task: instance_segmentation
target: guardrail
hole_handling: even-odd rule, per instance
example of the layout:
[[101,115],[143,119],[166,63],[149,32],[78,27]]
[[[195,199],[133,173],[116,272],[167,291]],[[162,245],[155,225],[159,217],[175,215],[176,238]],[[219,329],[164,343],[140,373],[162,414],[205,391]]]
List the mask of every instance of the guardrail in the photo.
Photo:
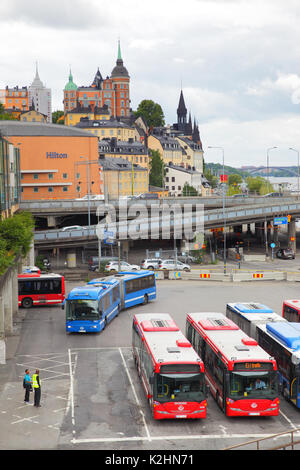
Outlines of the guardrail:
[[[300,215],[300,201],[288,204],[280,200],[281,204],[259,205],[251,208],[243,207],[231,208],[219,209],[213,209],[198,213],[184,213],[181,218],[176,215],[175,219],[166,220],[161,217],[151,217],[144,219],[137,219],[120,221],[115,224],[117,231],[116,238],[122,239],[126,239],[130,238],[129,226],[140,238],[148,238],[149,234],[154,232],[158,234],[165,229],[174,229],[174,225],[179,230],[183,228],[186,234],[188,229],[192,230],[197,225],[203,223],[204,229],[223,226],[225,217],[226,225],[234,225],[264,220],[278,215],[283,213]],[[60,230],[52,230],[35,232],[34,239],[37,242],[44,240],[78,239],[80,237],[97,237],[96,230],[97,225],[89,228],[67,232]]]

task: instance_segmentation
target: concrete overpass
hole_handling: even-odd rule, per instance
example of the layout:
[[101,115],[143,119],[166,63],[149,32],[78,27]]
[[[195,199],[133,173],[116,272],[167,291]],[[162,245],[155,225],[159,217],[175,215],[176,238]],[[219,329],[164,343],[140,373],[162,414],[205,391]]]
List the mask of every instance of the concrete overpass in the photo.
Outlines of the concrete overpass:
[[[290,198],[261,198],[259,203],[251,203],[240,205],[225,207],[225,212],[222,208],[212,209],[204,207],[203,219],[201,221],[195,211],[189,212],[183,217],[177,216],[169,221],[160,216],[149,218],[139,218],[131,220],[121,220],[116,223],[116,237],[124,240],[128,239],[128,224],[139,233],[141,239],[150,239],[152,233],[160,234],[170,226],[171,237],[174,231],[181,231],[185,222],[185,229],[195,230],[195,226],[203,222],[203,226],[204,230],[221,227],[224,227],[224,213],[225,217],[226,226],[239,226],[243,224],[249,224],[253,223],[260,224],[260,228],[267,230],[268,223],[276,217],[291,215],[291,221],[289,224],[289,232],[292,237],[295,232],[295,219],[300,217],[300,199]],[[35,232],[34,237],[35,246],[38,248],[69,247],[79,247],[94,242],[98,239],[96,229],[96,225],[72,231],[52,230],[41,231]],[[164,206],[159,201],[159,208]]]

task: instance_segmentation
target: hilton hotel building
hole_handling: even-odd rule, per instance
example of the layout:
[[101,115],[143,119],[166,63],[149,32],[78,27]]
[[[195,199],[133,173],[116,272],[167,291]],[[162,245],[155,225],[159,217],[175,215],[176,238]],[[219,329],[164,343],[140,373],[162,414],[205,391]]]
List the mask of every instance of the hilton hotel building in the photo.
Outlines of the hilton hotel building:
[[90,194],[103,194],[103,186],[102,171],[98,159],[98,138],[90,133],[77,128],[54,124],[31,122],[9,121],[0,121],[0,133],[10,142],[20,150],[21,192],[21,200],[72,199],[85,196],[88,192],[88,179],[90,184]]

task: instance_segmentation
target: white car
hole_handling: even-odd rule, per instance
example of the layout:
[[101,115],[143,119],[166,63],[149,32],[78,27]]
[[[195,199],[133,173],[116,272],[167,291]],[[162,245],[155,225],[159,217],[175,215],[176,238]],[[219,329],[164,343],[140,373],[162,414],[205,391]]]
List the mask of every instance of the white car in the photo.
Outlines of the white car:
[[169,260],[162,260],[160,264],[159,265],[159,269],[167,270],[186,271],[190,271],[191,269],[190,265],[182,263],[181,261],[177,260],[177,264],[176,265],[176,260],[172,259],[167,259]]
[[[120,271],[139,271],[140,269],[141,268],[137,265],[132,265],[124,261],[121,261],[120,264]],[[105,270],[108,271],[119,271],[119,268],[118,261],[111,261],[113,262],[109,262],[105,267]]]
[[60,230],[64,231],[69,231],[82,229],[84,228],[78,225],[73,225],[75,226],[70,226],[64,227]]
[[104,195],[91,194],[89,195],[90,196],[86,195],[81,198],[77,198],[76,200],[83,200],[81,201],[87,200],[91,200],[89,201],[96,200],[104,200]]

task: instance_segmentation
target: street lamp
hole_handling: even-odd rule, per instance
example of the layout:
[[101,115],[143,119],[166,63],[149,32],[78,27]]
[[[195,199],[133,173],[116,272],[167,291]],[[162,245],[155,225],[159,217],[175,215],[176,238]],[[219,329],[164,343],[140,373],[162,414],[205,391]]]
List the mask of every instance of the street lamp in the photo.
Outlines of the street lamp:
[[224,155],[224,150],[222,147],[218,147],[208,146],[209,149],[219,149],[222,151],[222,155],[223,175],[223,223],[224,229],[223,236],[224,244],[223,248],[224,252],[223,254],[224,270],[224,274],[226,274],[226,228],[225,209],[225,174]]
[[293,148],[289,148],[289,150],[295,151],[297,154],[297,198],[299,198],[299,151]]
[[88,199],[88,225],[90,228],[90,184],[89,167],[90,163],[88,157],[80,156],[80,158],[86,158],[87,162],[86,164],[87,166],[87,181]]
[[269,185],[270,185],[269,174],[269,151],[273,149],[274,149],[278,148],[275,146],[274,147],[268,148],[267,151],[267,176]]

